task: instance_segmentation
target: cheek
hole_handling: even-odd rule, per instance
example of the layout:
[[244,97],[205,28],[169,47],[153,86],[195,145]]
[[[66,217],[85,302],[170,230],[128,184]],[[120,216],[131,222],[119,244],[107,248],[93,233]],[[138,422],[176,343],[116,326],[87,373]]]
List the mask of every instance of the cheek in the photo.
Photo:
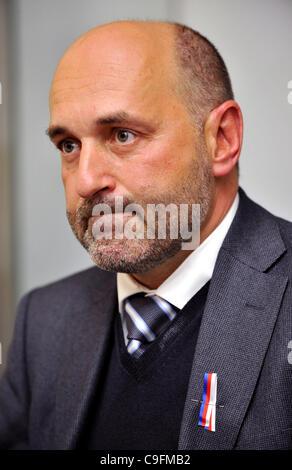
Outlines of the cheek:
[[172,145],[168,143],[160,143],[150,149],[146,150],[143,156],[140,155],[134,166],[128,169],[129,170],[128,174],[131,175],[131,184],[138,186],[146,187],[156,189],[166,189],[172,186],[182,178],[184,177],[186,171],[186,167],[189,167],[188,161],[191,159],[191,153],[186,153],[184,146],[176,145]]
[[70,211],[75,210],[79,199],[76,189],[75,178],[74,173],[68,171],[63,169],[62,172],[62,179],[64,187],[66,200],[66,209]]

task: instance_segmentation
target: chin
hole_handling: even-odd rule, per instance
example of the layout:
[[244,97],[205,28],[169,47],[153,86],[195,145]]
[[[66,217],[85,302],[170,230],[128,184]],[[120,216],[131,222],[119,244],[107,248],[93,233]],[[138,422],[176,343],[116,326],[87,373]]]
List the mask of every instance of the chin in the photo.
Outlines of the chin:
[[165,262],[169,258],[177,253],[181,247],[181,243],[173,240],[150,240],[105,240],[92,241],[87,249],[93,262],[100,268],[104,270],[113,272],[140,273],[146,272]]

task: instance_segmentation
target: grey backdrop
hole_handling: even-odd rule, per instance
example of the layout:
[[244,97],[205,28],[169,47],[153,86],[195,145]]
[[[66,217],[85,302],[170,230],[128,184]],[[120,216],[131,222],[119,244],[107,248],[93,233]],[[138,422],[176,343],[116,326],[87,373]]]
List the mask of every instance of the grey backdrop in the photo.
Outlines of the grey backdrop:
[[292,105],[288,103],[288,83],[292,78],[292,0],[178,0],[174,1],[160,0],[139,1],[135,0],[9,0],[9,27],[12,104],[12,145],[11,149],[12,173],[11,191],[13,224],[12,229],[13,279],[14,306],[25,292],[32,288],[63,277],[91,265],[91,260],[75,239],[66,221],[64,197],[60,174],[60,163],[58,154],[44,133],[49,121],[48,98],[50,83],[59,58],[74,39],[95,25],[118,19],[143,19],[172,20],[183,22],[197,29],[215,43],[226,62],[231,75],[236,98],[243,110],[245,125],[244,145],[241,157],[241,170],[240,183],[249,195],[276,214],[292,220],[291,197],[291,141]]

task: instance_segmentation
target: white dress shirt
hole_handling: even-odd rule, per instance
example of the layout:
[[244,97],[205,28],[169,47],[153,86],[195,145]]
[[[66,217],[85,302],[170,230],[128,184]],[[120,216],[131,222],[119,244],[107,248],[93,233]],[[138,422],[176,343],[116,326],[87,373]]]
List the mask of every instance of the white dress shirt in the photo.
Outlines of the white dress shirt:
[[229,210],[222,221],[216,228],[183,262],[157,289],[151,290],[139,283],[126,273],[117,273],[117,284],[119,311],[122,316],[122,323],[125,341],[126,345],[128,342],[126,324],[122,310],[122,304],[124,299],[129,296],[139,292],[154,293],[181,310],[193,296],[211,279],[219,251],[236,213],[239,202],[239,195],[238,192]]

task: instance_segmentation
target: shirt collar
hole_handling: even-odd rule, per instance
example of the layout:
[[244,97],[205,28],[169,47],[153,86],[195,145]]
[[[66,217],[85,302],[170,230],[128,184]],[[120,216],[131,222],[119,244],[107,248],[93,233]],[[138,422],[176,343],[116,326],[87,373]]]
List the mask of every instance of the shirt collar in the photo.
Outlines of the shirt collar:
[[222,221],[197,249],[193,251],[175,271],[155,290],[151,290],[136,281],[127,273],[117,273],[117,287],[118,293],[119,311],[122,312],[122,304],[124,299],[129,296],[139,292],[154,293],[163,298],[176,307],[182,309],[191,298],[211,279],[219,251],[236,213],[239,202],[239,196],[238,192],[229,210]]

